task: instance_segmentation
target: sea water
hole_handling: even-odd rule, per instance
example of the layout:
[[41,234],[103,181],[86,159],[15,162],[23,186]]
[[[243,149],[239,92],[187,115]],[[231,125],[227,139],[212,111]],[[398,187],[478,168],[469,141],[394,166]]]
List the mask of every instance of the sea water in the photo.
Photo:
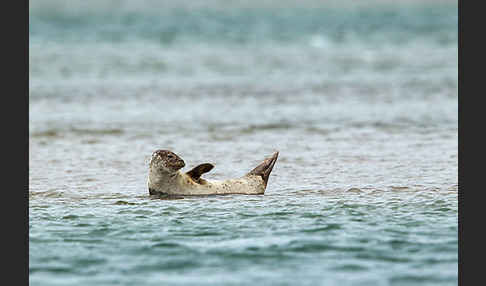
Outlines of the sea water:
[[[29,15],[29,280],[31,285],[452,285],[458,284],[458,16],[457,1],[369,1],[357,4],[350,1],[185,1],[44,1],[30,2]],[[165,200],[149,198],[147,186],[148,160],[155,149],[170,149],[186,161],[185,171],[207,161],[216,167],[204,177],[210,180],[242,176],[275,151],[281,151],[264,196],[231,195]]]

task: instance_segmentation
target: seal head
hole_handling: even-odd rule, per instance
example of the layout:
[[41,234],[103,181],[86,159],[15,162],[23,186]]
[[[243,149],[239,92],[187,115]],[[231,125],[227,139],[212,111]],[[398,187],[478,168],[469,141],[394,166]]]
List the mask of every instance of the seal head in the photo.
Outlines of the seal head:
[[160,172],[167,173],[171,174],[176,172],[185,166],[185,162],[177,155],[171,151],[167,150],[156,150],[152,155],[150,163],[150,168],[156,170]]

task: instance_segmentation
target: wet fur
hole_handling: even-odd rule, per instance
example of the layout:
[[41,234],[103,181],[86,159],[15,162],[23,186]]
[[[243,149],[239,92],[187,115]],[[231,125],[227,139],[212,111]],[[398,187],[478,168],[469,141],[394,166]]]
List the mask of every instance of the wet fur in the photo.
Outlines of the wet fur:
[[[223,180],[219,181],[215,180],[206,180],[200,177],[200,175],[207,172],[214,167],[208,163],[199,165],[187,173],[182,172],[173,168],[164,160],[169,153],[155,153],[160,151],[155,151],[150,164],[148,182],[149,193],[152,195],[182,195],[186,196],[201,195],[245,194],[264,194],[267,184],[269,176],[278,157],[278,151],[271,157],[266,159],[254,169],[244,176],[239,178]],[[177,166],[186,165],[177,161]],[[183,162],[177,155],[176,156]]]

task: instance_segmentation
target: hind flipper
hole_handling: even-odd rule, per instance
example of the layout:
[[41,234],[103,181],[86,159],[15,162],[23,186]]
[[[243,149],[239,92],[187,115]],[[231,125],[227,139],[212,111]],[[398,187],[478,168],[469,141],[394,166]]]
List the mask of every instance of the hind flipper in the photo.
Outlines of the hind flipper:
[[279,152],[277,150],[271,157],[267,158],[255,168],[248,173],[247,175],[257,175],[261,176],[266,186],[268,181],[269,176],[278,157]]
[[201,175],[208,172],[215,167],[212,164],[208,163],[203,163],[205,164],[201,164],[195,167],[186,173],[189,176],[195,181],[197,181],[199,180]]

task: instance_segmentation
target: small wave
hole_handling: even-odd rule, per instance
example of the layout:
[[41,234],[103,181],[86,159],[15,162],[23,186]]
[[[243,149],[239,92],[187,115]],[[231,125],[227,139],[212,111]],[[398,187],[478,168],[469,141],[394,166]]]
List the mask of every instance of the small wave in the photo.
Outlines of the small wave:
[[42,267],[29,267],[29,274],[32,274],[38,272],[43,272],[62,273],[71,273],[76,272],[70,267],[54,267],[44,266]]
[[[67,134],[71,133],[77,135],[119,135],[125,132],[121,129],[116,128],[98,129],[89,129],[77,128],[73,127],[67,130],[61,129],[49,129],[41,131],[35,131],[30,134],[31,137],[42,138],[46,137],[49,138],[55,138],[62,137]],[[94,139],[90,139],[92,140],[87,140],[82,142],[89,144],[94,144],[100,142]]]
[[183,259],[179,258],[175,258],[177,259],[168,260],[156,263],[157,264],[148,264],[138,265],[130,270],[135,273],[146,272],[160,272],[170,270],[180,271],[182,269],[186,270],[187,269],[194,269],[200,267],[201,264],[196,260],[188,258]]
[[451,282],[455,280],[455,278],[438,277],[427,275],[420,276],[418,275],[398,275],[393,277],[388,281],[393,284],[397,283],[398,284],[406,283],[408,285],[410,282],[410,285],[420,283],[430,282],[441,283],[439,282],[446,283]]
[[302,232],[309,233],[325,232],[327,231],[334,230],[338,230],[342,228],[341,225],[337,224],[329,224],[323,227],[319,227],[310,229],[306,229],[302,230]]
[[85,129],[75,128],[71,128],[70,131],[77,134],[86,135],[115,135],[122,134],[124,131],[121,129],[114,128],[104,129]]
[[47,190],[49,191],[29,192],[29,199],[37,197],[55,198],[59,198],[64,197],[64,193],[63,191],[51,190]]
[[364,192],[360,189],[358,188],[351,188],[349,189],[345,192],[350,193],[354,193],[359,194]]
[[322,241],[293,241],[286,246],[286,250],[294,252],[310,253],[319,252],[331,251],[348,252],[358,252],[360,253],[366,250],[364,247],[342,246],[331,245],[326,242]]
[[394,191],[398,191],[409,190],[410,188],[406,186],[390,186],[390,188],[389,186],[390,190]]
[[289,124],[291,123],[268,123],[270,124],[265,124],[251,125],[247,127],[240,130],[241,133],[252,133],[256,131],[267,130],[268,130],[289,129],[296,126]]
[[411,261],[411,259],[406,257],[399,257],[395,255],[384,255],[386,254],[367,252],[369,253],[360,253],[356,255],[356,258],[365,260],[380,261],[386,262],[401,263],[407,263]]
[[63,216],[62,219],[71,220],[77,219],[80,217],[76,215],[66,215],[68,216]]
[[61,136],[59,131],[58,130],[54,130],[50,129],[48,130],[36,132],[31,133],[31,137],[59,137]]
[[177,243],[169,242],[158,242],[160,243],[156,243],[151,246],[153,248],[171,248],[185,247],[182,245]]
[[121,200],[119,200],[115,202],[114,205],[138,205],[135,203],[133,203]]
[[64,238],[63,241],[66,242],[82,243],[85,244],[96,244],[103,243],[104,241],[103,239],[99,239],[87,238],[86,239],[80,238]]
[[361,271],[365,271],[369,269],[370,268],[361,265],[355,264],[345,264],[343,265],[337,266],[333,268],[332,269],[336,271],[348,271],[352,272]]

